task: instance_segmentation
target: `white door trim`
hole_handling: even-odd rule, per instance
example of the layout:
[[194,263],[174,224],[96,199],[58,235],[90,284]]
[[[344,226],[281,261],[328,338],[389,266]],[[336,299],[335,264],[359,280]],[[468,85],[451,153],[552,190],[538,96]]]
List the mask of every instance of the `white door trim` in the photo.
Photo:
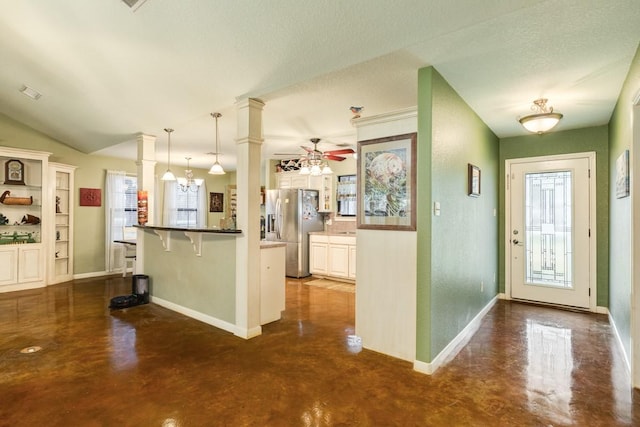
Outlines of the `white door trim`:
[[591,237],[589,241],[589,287],[591,291],[589,302],[589,311],[593,312],[597,312],[597,262],[596,197],[596,152],[584,152],[582,153],[575,153],[512,159],[505,160],[505,221],[504,246],[505,268],[504,274],[505,280],[505,299],[511,299],[511,259],[510,252],[511,244],[510,240],[511,234],[510,232],[511,228],[510,220],[511,212],[510,172],[512,164],[538,162],[543,161],[566,160],[585,158],[589,159],[590,178],[589,183],[589,225]]
[[640,136],[640,90],[633,99],[632,110],[632,139],[630,150],[629,172],[630,176],[631,231],[631,279],[630,336],[630,352],[629,356],[632,386],[640,389],[640,264],[640,185],[638,185],[640,177]]

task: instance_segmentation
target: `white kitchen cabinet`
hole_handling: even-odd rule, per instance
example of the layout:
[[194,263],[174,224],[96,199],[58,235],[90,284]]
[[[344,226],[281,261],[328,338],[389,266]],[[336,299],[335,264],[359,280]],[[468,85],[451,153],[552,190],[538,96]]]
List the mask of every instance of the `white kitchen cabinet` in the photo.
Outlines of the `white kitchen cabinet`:
[[350,245],[348,251],[349,249],[349,258],[348,277],[353,280],[357,279],[356,278],[356,245]]
[[291,188],[312,189],[318,190],[319,194],[319,212],[331,212],[333,205],[333,175],[322,175],[318,176],[302,175],[297,171],[276,172],[276,188],[281,189]]
[[39,287],[44,280],[44,265],[41,261],[42,255],[42,245],[38,243],[32,244],[6,245],[0,245],[0,281],[1,291],[10,291],[26,289],[34,287]]
[[311,274],[324,275],[328,275],[328,236],[320,235],[311,235],[309,242],[310,247],[309,258],[309,269]]
[[285,308],[285,263],[286,257],[285,252],[287,248],[283,245],[270,245],[266,244],[261,247],[260,256],[261,274],[260,281],[261,285],[260,292],[260,324],[263,325],[280,319],[282,312]]
[[355,264],[356,242],[355,236],[323,234],[310,234],[310,272],[315,275],[355,280]]

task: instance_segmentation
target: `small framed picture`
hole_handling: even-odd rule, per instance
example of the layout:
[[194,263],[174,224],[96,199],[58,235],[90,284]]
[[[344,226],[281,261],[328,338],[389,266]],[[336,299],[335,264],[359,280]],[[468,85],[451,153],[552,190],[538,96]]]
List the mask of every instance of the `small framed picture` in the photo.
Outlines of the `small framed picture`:
[[223,200],[224,194],[222,193],[210,192],[210,199],[209,212],[223,212]]
[[479,197],[481,193],[481,171],[479,167],[468,163],[468,195],[472,197]]

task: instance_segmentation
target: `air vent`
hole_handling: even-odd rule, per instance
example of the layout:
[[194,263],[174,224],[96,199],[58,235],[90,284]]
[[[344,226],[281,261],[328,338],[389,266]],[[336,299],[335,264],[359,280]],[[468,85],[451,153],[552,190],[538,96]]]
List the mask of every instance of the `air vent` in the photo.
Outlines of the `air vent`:
[[145,0],[121,0],[135,12],[138,9],[147,1]]

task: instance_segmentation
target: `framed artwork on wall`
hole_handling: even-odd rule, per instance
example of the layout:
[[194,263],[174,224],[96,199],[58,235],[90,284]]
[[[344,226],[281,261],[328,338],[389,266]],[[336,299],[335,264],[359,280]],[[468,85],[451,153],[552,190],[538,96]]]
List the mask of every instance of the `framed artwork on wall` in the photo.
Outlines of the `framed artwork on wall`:
[[617,158],[616,163],[616,198],[624,198],[629,196],[630,192],[629,167],[629,150],[624,150],[622,154]]
[[79,205],[84,206],[101,207],[101,189],[85,188],[79,188]]
[[380,229],[406,231],[416,231],[416,151],[417,133],[399,135],[358,142],[357,187],[357,229]]
[[481,193],[481,171],[479,167],[468,163],[468,195],[472,197],[479,197]]
[[223,212],[223,204],[224,194],[222,193],[210,192],[209,208],[209,212]]

